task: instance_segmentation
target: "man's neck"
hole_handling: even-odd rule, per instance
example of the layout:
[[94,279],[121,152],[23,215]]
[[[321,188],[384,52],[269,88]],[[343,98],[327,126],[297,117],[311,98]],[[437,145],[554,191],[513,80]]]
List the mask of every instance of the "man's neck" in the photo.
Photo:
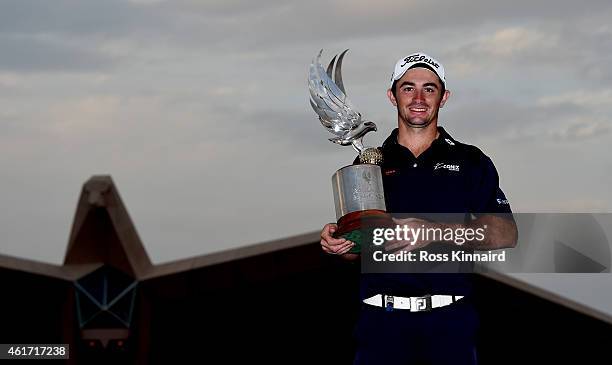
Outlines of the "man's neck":
[[400,122],[399,125],[399,130],[397,138],[399,144],[409,149],[416,158],[429,147],[439,134],[437,127],[437,122],[433,122],[424,128],[415,128],[409,127]]

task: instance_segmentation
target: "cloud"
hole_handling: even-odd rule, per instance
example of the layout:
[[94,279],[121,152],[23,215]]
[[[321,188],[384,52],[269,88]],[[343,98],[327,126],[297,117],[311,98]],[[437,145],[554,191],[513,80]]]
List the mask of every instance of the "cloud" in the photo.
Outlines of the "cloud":
[[45,36],[19,35],[0,35],[0,47],[3,51],[0,60],[0,70],[18,72],[51,71],[74,72],[82,72],[105,69],[113,66],[113,59],[95,50],[53,37]]
[[536,101],[539,106],[549,107],[553,107],[570,104],[585,108],[594,107],[608,107],[612,106],[612,89],[592,90],[583,89],[560,94],[543,96]]
[[486,55],[494,57],[505,57],[520,56],[526,52],[557,47],[559,43],[558,34],[553,35],[534,30],[518,27],[512,27],[498,30],[489,37],[483,38],[480,42],[474,43],[473,52],[478,56]]
[[444,32],[455,34],[459,28],[467,35],[475,29],[498,23],[535,22],[545,25],[549,22],[554,22],[562,15],[572,14],[574,23],[593,14],[604,14],[610,11],[607,1],[592,1],[587,8],[579,3],[568,1],[556,2],[554,8],[546,1],[527,1],[503,2],[473,1],[469,4],[434,0],[428,2],[387,0],[374,6],[366,1],[351,1],[341,0],[329,1],[291,2],[271,0],[253,2],[236,0],[228,1],[196,1],[190,0],[168,1],[130,1],[108,0],[103,2],[64,0],[50,2],[11,0],[0,4],[0,32],[28,34],[60,34],[83,38],[107,38],[132,37],[147,41],[169,41],[176,45],[204,44],[227,50],[246,49],[254,50],[275,49],[291,45],[343,41],[399,36],[420,38]]
[[[500,78],[515,77],[504,72],[508,70],[534,76],[554,82],[571,81],[574,74],[580,76],[582,83],[594,81],[600,82],[611,79],[612,75],[607,66],[612,59],[612,39],[610,30],[604,27],[580,27],[573,23],[546,22],[544,18],[540,24],[531,24],[498,28],[486,35],[482,35],[475,39],[461,43],[449,49],[445,55],[449,60],[447,68],[458,71],[457,76],[465,80],[479,74],[487,74]],[[588,17],[581,21],[587,22]]]
[[[592,2],[588,9],[573,2],[558,2],[553,10],[547,2],[522,1],[510,4],[475,1],[469,5],[436,1],[427,2],[387,0],[375,8],[359,0],[348,6],[346,0],[301,2],[269,1],[254,2],[238,1],[129,1],[109,0],[104,2],[63,0],[48,2],[13,0],[0,4],[0,39],[5,38],[5,49],[13,50],[6,59],[0,59],[0,69],[24,71],[43,70],[58,70],[71,71],[96,70],[123,62],[130,64],[156,53],[156,58],[181,53],[207,53],[212,58],[242,57],[246,61],[256,59],[267,52],[278,53],[282,51],[299,55],[293,51],[307,48],[311,50],[337,44],[363,44],[374,38],[383,43],[392,41],[398,52],[391,57],[396,58],[409,50],[404,44],[441,50],[445,63],[452,66],[453,76],[468,76],[485,67],[498,72],[500,59],[514,60],[509,55],[525,55],[532,65],[552,62],[551,57],[569,55],[585,43],[592,49],[601,49],[610,30],[604,27],[580,27],[577,32],[568,25],[564,31],[556,20],[560,14],[572,14],[573,24],[586,23],[595,16],[603,16],[611,11],[605,2]],[[596,61],[594,55],[589,54],[581,60],[581,68],[592,78],[610,77]],[[471,45],[468,40],[487,31],[492,36],[482,37]],[[453,16],[445,17],[439,13],[442,8]],[[605,50],[599,58],[606,60]],[[523,26],[512,25],[520,20]]]
[[611,130],[610,120],[602,121],[594,121],[589,119],[587,120],[578,121],[562,127],[549,133],[551,137],[563,141],[582,141],[597,137],[601,137],[609,134]]
[[77,136],[97,134],[100,137],[100,132],[106,130],[111,130],[117,133],[121,133],[121,128],[117,129],[118,125],[116,125],[119,117],[119,110],[121,102],[120,98],[115,95],[100,95],[96,96],[88,96],[73,100],[58,103],[45,112],[50,130],[55,134],[59,136]]
[[0,5],[0,33],[7,34],[37,35],[44,34],[60,34],[64,36],[72,36],[81,37],[99,34],[115,35],[124,34],[129,31],[147,25],[153,26],[160,18],[149,12],[147,7],[137,6],[126,1],[116,0],[107,0],[103,2],[88,0],[83,1],[77,0],[57,0],[52,2],[31,0],[5,0]]
[[580,98],[571,99],[571,95],[564,94],[555,96],[545,96],[533,102],[519,103],[494,99],[480,99],[472,101],[463,101],[454,105],[450,105],[441,117],[441,123],[452,130],[456,130],[459,136],[468,140],[476,139],[480,140],[537,141],[549,140],[554,141],[572,141],[577,142],[595,138],[609,138],[612,124],[612,120],[609,116],[612,111],[609,104],[605,104],[605,96],[597,100],[588,100],[581,102]]

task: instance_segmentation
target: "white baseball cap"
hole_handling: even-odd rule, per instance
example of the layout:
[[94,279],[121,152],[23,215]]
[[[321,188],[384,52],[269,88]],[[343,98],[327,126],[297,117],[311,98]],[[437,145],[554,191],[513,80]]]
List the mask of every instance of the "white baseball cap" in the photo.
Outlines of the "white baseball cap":
[[392,76],[389,88],[393,87],[393,83],[401,78],[407,70],[422,65],[431,70],[433,70],[440,79],[446,88],[445,72],[442,63],[422,52],[417,52],[398,60],[395,66]]

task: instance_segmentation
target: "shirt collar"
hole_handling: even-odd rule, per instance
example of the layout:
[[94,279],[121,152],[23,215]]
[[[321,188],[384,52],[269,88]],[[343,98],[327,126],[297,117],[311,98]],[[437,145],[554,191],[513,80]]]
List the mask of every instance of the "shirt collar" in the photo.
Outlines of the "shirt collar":
[[[452,136],[449,135],[443,127],[439,126],[437,128],[439,135],[432,143],[432,146],[436,145],[440,145],[453,146],[457,143]],[[399,129],[395,128],[391,133],[389,137],[383,142],[382,148],[386,148],[399,145],[398,141],[398,137]]]

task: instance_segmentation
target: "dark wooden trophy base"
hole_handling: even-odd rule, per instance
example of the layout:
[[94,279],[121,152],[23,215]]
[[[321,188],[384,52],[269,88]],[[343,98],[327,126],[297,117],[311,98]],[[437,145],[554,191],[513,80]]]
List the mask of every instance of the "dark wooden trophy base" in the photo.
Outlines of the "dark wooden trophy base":
[[343,237],[355,243],[355,245],[348,253],[360,253],[362,246],[367,241],[371,241],[367,237],[374,228],[386,228],[395,227],[395,224],[389,214],[384,211],[371,209],[373,210],[368,210],[353,212],[345,215],[338,220],[338,228],[334,234],[334,238]]

